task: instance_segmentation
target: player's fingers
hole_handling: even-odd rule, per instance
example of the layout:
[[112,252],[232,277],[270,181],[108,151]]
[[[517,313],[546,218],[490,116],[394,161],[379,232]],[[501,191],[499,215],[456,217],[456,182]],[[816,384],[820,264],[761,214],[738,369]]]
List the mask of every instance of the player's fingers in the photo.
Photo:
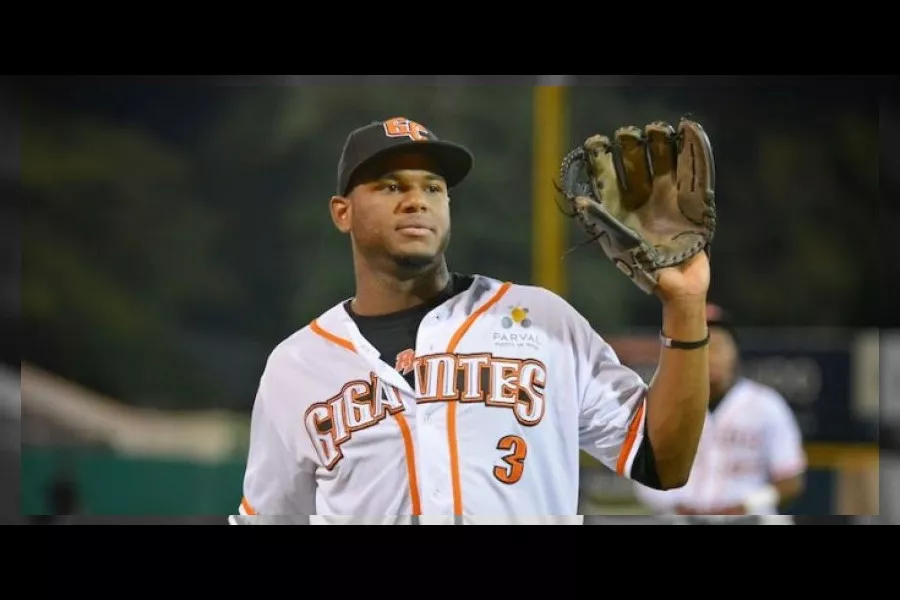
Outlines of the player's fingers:
[[615,132],[614,159],[619,177],[622,182],[621,186],[623,203],[630,210],[634,210],[648,199],[652,190],[652,176],[642,132],[638,127],[629,126],[620,128]]
[[654,177],[671,176],[676,168],[676,153],[675,130],[670,124],[662,121],[658,121],[645,126],[645,140],[649,163]]

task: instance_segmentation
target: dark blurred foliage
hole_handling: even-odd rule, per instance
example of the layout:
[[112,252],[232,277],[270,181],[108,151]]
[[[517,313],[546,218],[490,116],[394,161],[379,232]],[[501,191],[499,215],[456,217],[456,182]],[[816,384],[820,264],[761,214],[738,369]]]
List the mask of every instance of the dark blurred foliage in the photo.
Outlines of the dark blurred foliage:
[[[439,135],[471,146],[477,158],[474,173],[453,195],[454,241],[449,256],[452,268],[531,283],[532,96],[528,87],[474,86],[303,86],[224,83],[113,81],[29,81],[24,97],[21,153],[23,190],[21,295],[25,359],[130,403],[168,408],[249,408],[267,354],[276,343],[354,291],[348,241],[332,228],[326,199],[333,193],[338,155],[348,131],[372,120],[402,115],[424,122]],[[712,297],[732,310],[743,326],[872,326],[896,316],[881,286],[882,242],[879,232],[878,107],[870,86],[856,83],[749,85],[733,80],[725,84],[591,85],[570,90],[569,143],[623,125],[676,119],[689,111],[708,128],[717,157],[720,226],[714,248]],[[659,324],[659,301],[642,295],[591,246],[567,257],[568,298],[603,333]],[[571,245],[585,236],[570,224]],[[896,218],[884,212],[882,226]]]

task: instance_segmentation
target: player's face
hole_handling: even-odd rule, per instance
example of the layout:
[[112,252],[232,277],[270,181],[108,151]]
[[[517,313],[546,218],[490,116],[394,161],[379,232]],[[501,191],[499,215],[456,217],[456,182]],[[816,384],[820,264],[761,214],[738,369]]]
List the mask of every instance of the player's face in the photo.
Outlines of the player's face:
[[727,331],[719,327],[710,327],[709,354],[709,370],[711,389],[716,390],[723,390],[733,379],[736,369],[738,354],[737,347],[733,338]]
[[344,223],[358,251],[367,256],[385,256],[402,268],[413,271],[425,269],[439,261],[449,243],[450,225],[448,188],[444,179],[434,173],[434,166],[427,158],[414,155],[396,156],[375,166],[365,174],[354,188],[343,213],[339,210],[336,215],[333,202],[333,214],[339,227]]

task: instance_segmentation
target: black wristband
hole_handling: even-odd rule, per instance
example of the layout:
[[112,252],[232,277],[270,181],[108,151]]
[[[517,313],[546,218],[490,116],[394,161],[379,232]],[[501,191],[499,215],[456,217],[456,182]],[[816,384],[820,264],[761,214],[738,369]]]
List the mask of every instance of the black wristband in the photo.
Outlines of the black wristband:
[[668,337],[660,330],[660,339],[663,346],[667,348],[689,350],[702,348],[708,344],[709,340],[709,330],[707,330],[707,336],[702,340],[690,342],[679,341]]

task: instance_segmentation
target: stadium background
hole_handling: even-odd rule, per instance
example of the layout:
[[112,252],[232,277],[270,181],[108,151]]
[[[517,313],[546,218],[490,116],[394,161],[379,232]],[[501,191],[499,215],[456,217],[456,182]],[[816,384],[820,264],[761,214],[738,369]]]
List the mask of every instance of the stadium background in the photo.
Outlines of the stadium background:
[[[643,296],[590,246],[560,257],[585,236],[557,211],[551,183],[563,153],[588,134],[691,112],[708,128],[717,155],[720,226],[715,248],[711,297],[737,315],[748,373],[782,391],[803,428],[811,463],[807,490],[790,512],[805,515],[879,513],[879,404],[897,397],[898,380],[883,365],[900,363],[898,336],[875,326],[896,323],[880,280],[879,242],[864,235],[879,207],[878,106],[866,85],[670,81],[653,86],[636,77],[551,76],[499,85],[465,86],[470,80],[396,76],[364,86],[292,76],[264,78],[33,80],[22,86],[19,155],[4,154],[0,179],[10,189],[21,172],[21,250],[13,247],[14,233],[4,236],[8,274],[21,259],[20,299],[5,286],[4,324],[22,310],[21,388],[11,353],[5,353],[0,421],[4,457],[0,474],[9,481],[20,463],[20,512],[31,515],[74,514],[67,522],[167,521],[219,523],[238,503],[247,441],[247,421],[257,379],[271,347],[351,292],[352,270],[346,240],[332,229],[327,211],[341,145],[348,130],[372,120],[402,115],[424,122],[440,136],[469,145],[476,154],[475,172],[454,194],[454,239],[449,255],[451,268],[546,286],[566,296],[642,373],[651,373],[659,315],[657,299]],[[585,458],[582,513],[639,516],[628,486]],[[899,428],[896,416],[881,423],[882,443]],[[0,514],[17,514],[16,501],[4,498]],[[899,174],[882,166],[881,186]],[[842,211],[851,202],[861,210]]]

